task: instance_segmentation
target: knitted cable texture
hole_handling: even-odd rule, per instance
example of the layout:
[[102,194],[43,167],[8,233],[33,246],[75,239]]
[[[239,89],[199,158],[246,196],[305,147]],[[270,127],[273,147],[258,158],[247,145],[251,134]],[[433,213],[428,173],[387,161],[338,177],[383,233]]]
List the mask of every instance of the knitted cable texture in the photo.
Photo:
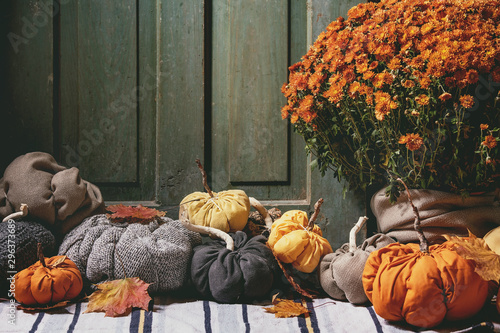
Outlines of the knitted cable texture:
[[180,222],[165,217],[161,218],[160,223],[153,221],[146,225],[140,224],[121,224],[113,223],[103,214],[88,217],[77,227],[69,232],[64,239],[59,249],[59,255],[66,255],[75,262],[77,266],[90,282],[97,283],[107,280],[120,279],[125,277],[138,277],[150,284],[148,292],[162,292],[174,290],[182,287],[188,280],[189,269],[194,245],[201,244],[201,236],[184,228]]

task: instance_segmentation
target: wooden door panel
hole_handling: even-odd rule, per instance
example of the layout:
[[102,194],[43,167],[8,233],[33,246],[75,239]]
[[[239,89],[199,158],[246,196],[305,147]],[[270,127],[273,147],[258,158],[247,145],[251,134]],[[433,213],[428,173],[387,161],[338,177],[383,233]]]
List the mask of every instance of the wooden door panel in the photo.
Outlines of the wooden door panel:
[[305,203],[309,194],[307,158],[303,151],[303,143],[292,134],[289,125],[280,118],[280,110],[286,101],[280,92],[282,84],[286,82],[291,55],[306,52],[305,34],[289,35],[295,31],[305,30],[306,22],[305,1],[250,1],[246,0],[232,1],[214,0],[212,41],[213,45],[212,65],[213,69],[212,83],[213,89],[212,118],[212,179],[216,189],[239,187],[248,193],[265,201]]
[[108,200],[134,200],[155,201],[155,131],[157,82],[156,65],[156,7],[149,2],[130,0],[115,2],[106,2],[94,0],[70,1],[61,8],[60,55],[61,95],[61,159],[63,164],[79,167],[83,178],[98,184]]
[[[99,183],[110,182],[133,183],[137,181],[137,118],[138,108],[131,98],[136,97],[137,77],[137,9],[135,0],[108,1],[86,0],[78,2],[78,78],[79,96],[78,100],[79,114],[79,134],[81,138],[93,144],[92,151],[80,164],[85,176]],[[79,147],[83,154],[86,148],[80,140]],[[102,136],[96,130],[102,126]],[[112,132],[104,138],[104,131]],[[100,126],[101,122],[108,122]]]
[[287,77],[288,49],[288,1],[284,0],[261,1],[257,0],[233,0],[215,4],[218,8],[214,21],[224,25],[223,30],[213,36],[217,39],[224,38],[226,52],[217,53],[213,60],[226,68],[228,84],[225,98],[229,114],[228,135],[229,147],[229,177],[231,183],[272,182],[285,182],[289,181],[288,162],[288,136],[286,123],[280,120],[275,111],[280,109],[285,101],[279,92]]

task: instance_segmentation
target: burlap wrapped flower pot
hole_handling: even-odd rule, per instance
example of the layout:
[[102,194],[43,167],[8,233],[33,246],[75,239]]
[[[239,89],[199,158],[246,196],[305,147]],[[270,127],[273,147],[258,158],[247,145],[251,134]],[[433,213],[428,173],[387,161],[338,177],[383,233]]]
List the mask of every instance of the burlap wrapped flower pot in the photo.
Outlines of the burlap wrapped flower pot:
[[[427,239],[432,243],[441,243],[446,239],[441,235],[448,234],[462,236],[468,236],[468,229],[478,237],[482,237],[490,230],[500,225],[500,216],[499,191],[477,195],[472,195],[466,198],[447,192],[431,190],[414,190],[409,190],[414,203],[418,208],[421,220],[421,227]],[[389,203],[389,198],[385,196],[385,190],[381,189],[373,196],[371,202],[371,208],[376,218],[379,232],[384,233],[402,243],[418,242],[417,232],[413,228],[414,219],[412,210],[408,208],[405,196],[400,196],[394,204]]]
[[4,176],[0,180],[0,217],[3,218],[18,210],[21,204],[28,204],[29,217],[36,219],[43,223],[56,234],[64,235],[71,229],[77,225],[85,218],[92,215],[104,212],[103,198],[98,187],[82,179],[77,168],[68,169],[58,164],[51,155],[41,152],[33,152],[18,157],[5,169]]
[[350,243],[346,243],[333,253],[328,254],[322,258],[319,268],[319,279],[323,290],[331,297],[336,300],[347,301],[354,304],[362,304],[368,302],[368,299],[363,288],[362,276],[365,265],[370,253],[396,241],[385,234],[376,234],[364,240],[360,247],[356,247],[355,240],[355,235],[361,226],[356,225],[351,232],[351,235],[354,230],[354,243],[352,235]]
[[126,277],[138,277],[147,283],[151,283],[148,289],[149,292],[163,292],[175,290],[181,288],[188,280],[193,247],[201,243],[201,236],[197,233],[188,230],[178,221],[163,217],[147,224],[112,223],[105,215],[101,214],[86,219],[81,224],[66,235],[59,249],[59,255],[66,255],[73,260],[85,277],[92,283],[97,283],[107,280],[120,279]]

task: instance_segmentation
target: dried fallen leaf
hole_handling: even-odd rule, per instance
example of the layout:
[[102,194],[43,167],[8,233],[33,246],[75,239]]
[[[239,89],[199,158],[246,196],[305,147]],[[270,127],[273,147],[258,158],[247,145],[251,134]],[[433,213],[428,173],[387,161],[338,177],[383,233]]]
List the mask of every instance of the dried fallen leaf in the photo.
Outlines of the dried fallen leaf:
[[494,251],[490,250],[484,239],[477,237],[469,231],[469,237],[446,236],[447,240],[451,241],[456,244],[456,252],[465,259],[473,260],[476,264],[475,270],[484,280],[489,281],[491,280],[496,281],[500,281],[500,255],[496,254]]
[[35,306],[26,306],[21,304],[17,306],[17,309],[22,310],[26,312],[36,312],[47,311],[66,307],[70,302],[68,301],[61,301],[60,303],[54,304],[43,305]]
[[148,223],[156,218],[165,216],[165,212],[162,212],[152,208],[145,207],[141,205],[134,207],[130,206],[126,206],[122,204],[115,205],[109,206],[108,205],[107,210],[113,213],[106,215],[114,222],[141,223]]
[[274,295],[272,301],[273,305],[272,307],[264,308],[266,312],[274,313],[276,318],[286,318],[295,317],[311,312],[300,303],[297,303],[291,300],[282,299],[275,297],[278,295]]
[[96,312],[105,312],[105,316],[115,317],[129,314],[134,306],[135,307],[147,310],[151,298],[146,290],[150,284],[146,283],[137,277],[133,277],[105,282],[97,285],[98,289],[89,296],[89,302],[86,311],[83,313]]

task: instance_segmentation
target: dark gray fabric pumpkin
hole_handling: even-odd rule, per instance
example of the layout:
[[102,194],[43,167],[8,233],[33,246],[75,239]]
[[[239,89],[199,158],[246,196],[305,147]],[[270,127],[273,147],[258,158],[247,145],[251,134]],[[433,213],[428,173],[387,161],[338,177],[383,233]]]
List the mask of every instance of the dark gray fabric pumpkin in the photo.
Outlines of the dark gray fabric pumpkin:
[[57,250],[55,244],[55,237],[50,231],[40,224],[34,221],[18,220],[11,220],[9,221],[0,223],[0,257],[0,285],[2,288],[0,294],[3,295],[9,290],[9,285],[10,281],[6,279],[13,277],[14,273],[8,272],[18,272],[30,266],[39,260],[37,253],[37,244],[41,242],[45,255],[50,256]]
[[201,236],[197,233],[188,230],[178,221],[162,217],[159,223],[155,221],[145,224],[112,223],[105,214],[89,217],[66,235],[59,249],[59,255],[66,255],[75,263],[82,273],[90,282],[95,283],[127,277],[137,277],[150,284],[148,292],[162,292],[175,290],[181,288],[189,279],[190,262],[194,246],[201,243]]
[[191,268],[191,278],[196,290],[204,296],[223,303],[241,302],[264,298],[269,294],[275,278],[280,270],[272,252],[266,245],[267,239],[262,236],[248,237],[246,233],[238,231],[230,234],[234,241],[234,251],[227,250],[225,242],[218,240],[212,240],[202,245],[195,247]]
[[354,304],[362,304],[369,301],[364,291],[362,281],[362,274],[369,255],[375,250],[395,242],[395,240],[384,234],[376,234],[365,240],[354,252],[350,252],[349,247],[349,243],[347,243],[333,253],[328,254],[322,258],[319,268],[319,275],[321,286],[326,293],[334,299],[344,301],[346,300]]

